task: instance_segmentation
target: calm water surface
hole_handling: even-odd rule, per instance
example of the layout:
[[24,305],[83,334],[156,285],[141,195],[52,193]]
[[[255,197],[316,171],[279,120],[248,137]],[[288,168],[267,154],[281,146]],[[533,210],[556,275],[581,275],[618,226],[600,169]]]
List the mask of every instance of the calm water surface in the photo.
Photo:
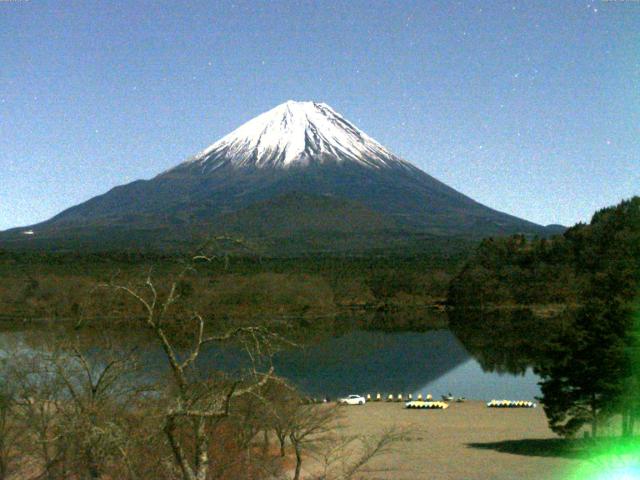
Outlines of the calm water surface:
[[419,393],[431,393],[435,398],[450,392],[454,395],[477,399],[507,398],[532,399],[540,394],[537,376],[528,368],[521,374],[500,373],[485,371],[449,329],[424,332],[399,332],[393,333],[365,331],[353,331],[337,338],[327,339],[303,351],[282,353],[275,358],[274,363],[280,374],[290,379],[302,389],[312,395],[327,395],[333,397],[351,393],[368,394],[411,393],[415,396]]
[[[455,396],[486,400],[494,398],[533,399],[540,394],[538,378],[526,364],[518,369],[518,374],[506,373],[504,368],[482,367],[479,361],[486,362],[487,351],[479,351],[474,347],[477,360],[469,351],[452,330],[444,329],[419,332],[393,332],[353,329],[343,333],[325,337],[304,348],[282,351],[275,355],[273,362],[278,374],[288,379],[310,396],[333,398],[353,393],[374,395],[379,392],[384,395],[431,393],[436,398],[450,392]],[[233,348],[210,348],[201,352],[198,368],[231,370],[244,363],[241,351]],[[141,348],[140,358],[148,372],[158,372],[166,369],[166,362],[161,351],[151,342]],[[21,332],[12,331],[0,333],[0,350],[4,345],[20,343]],[[492,332],[478,332],[478,336],[482,338]],[[504,354],[498,343],[499,355]]]

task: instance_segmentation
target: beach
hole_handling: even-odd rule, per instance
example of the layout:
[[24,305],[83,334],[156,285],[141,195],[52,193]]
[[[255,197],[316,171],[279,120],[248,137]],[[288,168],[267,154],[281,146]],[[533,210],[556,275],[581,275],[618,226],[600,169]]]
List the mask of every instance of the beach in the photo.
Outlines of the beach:
[[342,422],[345,434],[374,436],[391,427],[406,429],[407,433],[396,446],[394,452],[374,460],[371,466],[376,470],[367,475],[367,479],[421,479],[444,480],[459,479],[478,480],[482,479],[503,480],[528,479],[564,479],[579,461],[554,454],[553,445],[557,437],[549,428],[542,408],[525,408],[501,409],[487,408],[484,402],[468,401],[463,403],[452,403],[447,410],[407,410],[402,403],[370,402],[363,406],[346,406],[341,409],[344,415]]

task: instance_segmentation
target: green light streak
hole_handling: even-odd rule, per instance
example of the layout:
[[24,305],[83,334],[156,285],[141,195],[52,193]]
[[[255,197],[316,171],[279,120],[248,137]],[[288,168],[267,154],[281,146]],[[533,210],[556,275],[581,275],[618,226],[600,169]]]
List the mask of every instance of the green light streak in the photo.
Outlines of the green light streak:
[[640,442],[635,440],[622,443],[612,443],[608,447],[601,445],[591,451],[586,458],[569,478],[569,480],[636,480],[640,479]]
[[[587,449],[582,461],[576,470],[566,480],[640,480],[640,438],[635,436],[630,438],[610,438],[597,440],[591,448]],[[640,372],[640,350],[637,342],[630,353],[632,360],[632,367],[637,378]],[[640,338],[640,308],[636,305],[632,334],[636,340]],[[637,381],[630,383],[627,399],[634,399],[639,395]]]

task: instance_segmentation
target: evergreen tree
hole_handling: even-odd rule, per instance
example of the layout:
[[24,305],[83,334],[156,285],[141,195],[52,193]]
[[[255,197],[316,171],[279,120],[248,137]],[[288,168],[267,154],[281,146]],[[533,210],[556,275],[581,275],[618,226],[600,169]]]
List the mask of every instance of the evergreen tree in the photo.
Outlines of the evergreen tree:
[[575,247],[576,270],[585,281],[581,294],[581,306],[572,329],[561,337],[550,354],[550,360],[539,369],[544,405],[552,430],[564,435],[572,435],[586,423],[591,424],[592,434],[596,436],[599,421],[604,417],[617,413],[622,413],[622,434],[632,434],[635,417],[639,407],[640,377],[638,330],[633,317],[634,307],[640,285],[640,198],[636,197],[615,207],[605,209],[595,213],[590,226],[570,231],[566,236]]
[[542,401],[551,429],[562,436],[571,436],[586,424],[590,425],[592,437],[596,437],[598,433],[598,425],[606,418],[614,413],[614,406],[625,390],[623,380],[628,374],[628,364],[624,337],[617,334],[614,325],[620,320],[601,302],[595,300],[590,302],[579,311],[573,328],[561,336],[550,351],[548,361],[536,370],[543,379],[541,383]]

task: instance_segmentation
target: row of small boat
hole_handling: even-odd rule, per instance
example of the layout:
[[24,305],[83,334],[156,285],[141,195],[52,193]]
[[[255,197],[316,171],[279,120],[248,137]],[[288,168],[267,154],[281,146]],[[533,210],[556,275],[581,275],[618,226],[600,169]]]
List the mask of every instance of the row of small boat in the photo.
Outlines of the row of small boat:
[[[393,402],[414,401],[412,394],[408,394],[405,398],[402,393],[395,396],[392,394],[390,394],[384,398],[385,401],[389,402]],[[454,397],[450,395],[442,395],[442,401],[447,402],[455,401],[456,402],[463,402],[467,399],[464,397]],[[367,402],[378,401],[383,401],[382,394],[378,393],[374,396],[367,394],[366,399]],[[424,397],[420,392],[417,396],[416,401],[425,401],[430,402],[434,401],[432,395],[428,394]]]
[[[492,408],[535,408],[536,406],[535,402],[520,400],[492,400],[487,403],[487,407]],[[411,409],[445,409],[449,407],[449,403],[442,401],[424,401],[419,400],[415,401],[410,401],[405,403],[405,407]]]
[[487,403],[487,407],[492,408],[535,408],[536,404],[530,401],[518,400],[515,401],[511,400],[496,400],[494,399]]
[[410,401],[405,403],[405,408],[412,409],[439,409],[443,410],[449,407],[449,404],[443,401],[425,401],[417,400],[415,401]]
[[[419,395],[417,400],[413,400],[409,394],[408,401],[404,401],[405,407],[411,409],[444,409],[448,408],[450,402],[455,402],[459,403],[467,400],[463,397],[455,398],[450,398],[443,396],[443,401],[434,401],[428,395],[426,400],[422,400],[422,395]],[[485,404],[489,408],[536,408],[537,404],[531,401],[519,400],[498,400],[494,399]],[[327,403],[331,400],[325,397],[324,399],[311,398],[305,399],[304,403]],[[403,402],[403,397],[401,394],[394,397],[391,393],[386,399],[387,402]],[[366,395],[366,402],[378,401],[382,400],[381,395],[377,394],[373,400],[370,395]]]

